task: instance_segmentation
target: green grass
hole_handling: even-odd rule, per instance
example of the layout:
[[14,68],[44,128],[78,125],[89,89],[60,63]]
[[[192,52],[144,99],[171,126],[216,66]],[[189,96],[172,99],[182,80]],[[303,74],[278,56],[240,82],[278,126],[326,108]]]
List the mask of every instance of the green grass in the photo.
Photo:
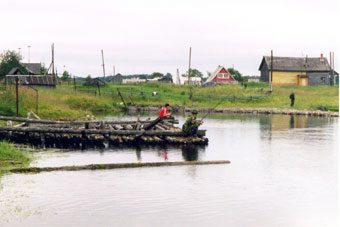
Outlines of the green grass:
[[[331,111],[339,111],[339,86],[310,86],[306,87],[296,86],[274,86],[272,95],[267,93],[270,89],[270,85],[265,83],[248,83],[247,90],[239,85],[228,85],[204,88],[202,87],[192,87],[161,83],[147,83],[142,85],[110,85],[101,89],[101,92],[112,97],[117,103],[121,102],[120,98],[117,94],[117,88],[119,88],[126,102],[131,102],[130,97],[132,98],[133,102],[143,106],[152,105],[164,105],[164,103],[169,103],[173,105],[203,107],[211,107],[222,101],[221,107],[238,107],[261,108],[297,109],[298,110],[315,110],[320,107],[324,107]],[[96,87],[77,86],[80,90],[93,93]],[[294,107],[290,107],[290,103],[289,94],[294,91],[296,98]],[[160,96],[153,96],[150,94],[154,91],[158,92]],[[189,99],[190,88],[194,97],[191,100]],[[145,94],[143,96],[139,95],[141,91]]]
[[14,145],[6,141],[0,141],[0,172],[4,170],[7,170],[13,168],[23,167],[27,167],[30,162],[32,159],[28,152],[23,151],[19,150],[13,146]]
[[[73,90],[58,88],[49,90],[43,89],[39,89],[38,104],[38,114],[41,118],[48,119],[73,120],[83,118],[88,115],[92,115],[96,112],[106,112],[117,111],[116,102],[108,96],[103,96],[99,97],[92,94],[84,93],[75,94]],[[36,109],[36,93],[32,90],[25,87],[20,87],[19,92],[19,116],[25,117],[29,111],[37,112]],[[16,105],[15,90],[13,86],[0,95],[0,115],[8,116],[12,116],[16,115]]]
[[[247,90],[239,85],[228,85],[204,88],[198,87],[160,83],[148,83],[138,85],[115,85],[111,84],[105,87],[101,87],[101,96],[99,96],[96,87],[77,85],[78,91],[76,95],[72,85],[63,85],[51,90],[39,89],[39,107],[38,114],[41,118],[48,119],[72,120],[84,118],[86,115],[109,114],[122,110],[123,103],[117,91],[119,89],[124,98],[124,101],[128,104],[134,103],[143,106],[158,106],[167,103],[174,106],[176,105],[190,107],[213,107],[218,103],[222,102],[218,107],[253,108],[271,108],[286,109],[309,110],[316,110],[321,107],[331,111],[339,111],[339,86],[310,86],[306,87],[296,86],[273,86],[273,93],[268,95],[270,85],[265,83],[248,83]],[[14,116],[16,113],[16,106],[15,89],[14,86],[6,90],[2,89],[0,93],[0,115]],[[19,92],[19,116],[25,117],[31,109],[35,113],[36,103],[35,92],[31,89],[24,87],[20,87]],[[290,107],[290,103],[289,94],[295,90],[296,98],[294,107]],[[155,91],[160,95],[154,96],[150,95]],[[189,99],[190,89],[192,93],[192,99]]]

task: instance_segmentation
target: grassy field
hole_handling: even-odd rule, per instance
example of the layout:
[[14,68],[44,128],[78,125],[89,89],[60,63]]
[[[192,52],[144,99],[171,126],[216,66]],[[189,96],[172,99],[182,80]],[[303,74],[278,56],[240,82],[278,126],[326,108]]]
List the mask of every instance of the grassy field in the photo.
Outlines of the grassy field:
[[27,167],[31,160],[32,159],[30,155],[26,152],[16,149],[12,144],[5,141],[0,141],[0,172],[12,168],[23,167]]
[[[142,85],[110,85],[100,89],[101,96],[99,96],[99,92],[96,87],[92,87],[77,85],[77,93],[75,93],[72,85],[64,85],[52,90],[39,89],[39,106],[38,115],[43,118],[48,119],[76,119],[83,118],[87,115],[95,115],[98,113],[109,113],[120,111],[124,105],[117,91],[119,89],[124,99],[127,104],[137,104],[143,106],[168,104],[190,107],[212,107],[221,102],[220,107],[272,108],[306,110],[315,110],[321,107],[325,108],[331,111],[338,111],[339,107],[339,87],[315,86],[306,87],[296,86],[274,86],[272,94],[267,94],[270,88],[268,84],[262,83],[249,83],[246,89],[238,85],[230,85],[211,87],[206,88],[200,87],[191,87],[160,83],[147,83]],[[0,115],[14,116],[16,114],[15,95],[15,86],[6,90],[4,88],[0,89]],[[20,87],[19,92],[19,116],[26,116],[27,112],[31,110],[35,112],[36,105],[35,92],[29,88]],[[294,91],[296,97],[295,106],[291,108],[290,103],[289,94]],[[157,92],[157,96],[152,96],[153,91]],[[190,100],[190,93],[193,95]]]

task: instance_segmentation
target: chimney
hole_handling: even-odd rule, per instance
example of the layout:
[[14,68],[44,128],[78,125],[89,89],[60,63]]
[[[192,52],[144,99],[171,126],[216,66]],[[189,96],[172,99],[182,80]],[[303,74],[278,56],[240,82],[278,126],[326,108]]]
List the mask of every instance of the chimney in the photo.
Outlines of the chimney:
[[320,57],[322,60],[323,58],[323,54],[321,52]]

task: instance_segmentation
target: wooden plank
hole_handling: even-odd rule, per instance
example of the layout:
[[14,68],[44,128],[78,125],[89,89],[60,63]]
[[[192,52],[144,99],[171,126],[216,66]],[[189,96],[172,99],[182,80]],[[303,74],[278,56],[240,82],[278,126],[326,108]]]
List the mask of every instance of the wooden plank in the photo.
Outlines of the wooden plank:
[[97,170],[106,169],[129,168],[152,167],[171,166],[175,166],[198,165],[203,165],[224,164],[228,164],[231,162],[228,160],[218,160],[214,161],[195,161],[173,162],[160,162],[138,163],[119,163],[99,164],[95,164],[75,166],[48,167],[37,167],[19,168],[10,170],[10,172],[17,173],[28,173],[26,172],[35,173],[43,172],[58,171],[66,171],[89,170]]

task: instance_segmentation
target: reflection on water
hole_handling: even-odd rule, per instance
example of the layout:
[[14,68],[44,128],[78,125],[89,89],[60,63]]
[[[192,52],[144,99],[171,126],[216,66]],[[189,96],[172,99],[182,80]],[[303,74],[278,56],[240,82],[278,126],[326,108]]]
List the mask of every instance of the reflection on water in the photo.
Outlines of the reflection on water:
[[[56,152],[44,151],[36,152],[40,157],[32,166],[54,166],[102,163],[143,162],[209,160],[232,160],[230,165],[189,166],[68,172],[55,172],[36,174],[12,174],[1,177],[0,202],[0,226],[210,226],[291,226],[295,227],[312,226],[338,226],[339,211],[338,202],[338,167],[339,133],[338,118],[324,118],[300,116],[266,115],[210,115],[201,128],[207,130],[209,146],[142,146],[120,147],[98,150],[69,150]],[[134,119],[134,116],[113,116],[106,119]],[[185,120],[185,116],[177,116],[181,125]]]
[[181,147],[183,159],[186,161],[197,161],[199,158],[198,146],[187,144],[189,145],[184,145]]

